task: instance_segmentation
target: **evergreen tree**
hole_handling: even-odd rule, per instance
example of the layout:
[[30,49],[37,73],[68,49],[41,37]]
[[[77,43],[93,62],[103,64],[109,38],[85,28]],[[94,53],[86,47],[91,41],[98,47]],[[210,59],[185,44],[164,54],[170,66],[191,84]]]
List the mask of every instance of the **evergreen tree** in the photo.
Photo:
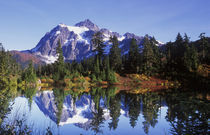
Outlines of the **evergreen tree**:
[[171,57],[172,62],[173,66],[176,71],[177,74],[177,71],[183,71],[184,69],[184,55],[186,50],[186,46],[188,46],[188,41],[189,39],[185,33],[185,41],[182,37],[180,33],[178,33],[175,41],[173,44],[171,54],[172,54]]
[[9,81],[11,81],[11,74],[13,77],[17,77],[20,72],[20,69],[19,64],[17,64],[15,60],[12,57],[12,56],[9,51],[5,51],[5,50],[2,44],[0,42],[0,83],[2,86],[6,85],[4,86],[8,85]]
[[130,46],[128,54],[128,65],[129,69],[128,70],[132,73],[137,73],[139,70],[139,54],[140,56],[139,51],[139,47],[138,47],[136,39],[132,38],[130,44]]
[[210,44],[208,40],[207,47],[207,57],[206,55],[207,59],[206,57],[206,63],[209,64],[210,64]]
[[55,68],[53,76],[54,81],[55,80],[60,80],[64,79],[65,76],[67,72],[66,71],[64,60],[63,51],[62,49],[60,39],[58,42],[58,48],[57,46],[56,51],[58,58],[57,60],[54,64],[54,68]]
[[157,45],[158,43],[155,38],[156,37],[152,37],[150,41],[151,43],[154,55],[153,65],[154,71],[154,72],[158,72],[160,70],[162,62],[161,61],[161,56],[162,58],[160,51],[160,50]]
[[0,45],[0,51],[2,52],[6,50],[4,48],[1,42]]
[[7,66],[6,53],[4,50],[3,46],[1,47],[0,56],[0,77],[4,77],[6,75],[8,71],[6,70],[8,70]]
[[191,54],[189,45],[190,41],[189,38],[186,34],[186,32],[184,38],[184,44],[183,42],[185,49],[184,47],[185,50],[184,51],[183,64],[184,62],[183,66],[187,68],[188,70],[191,68],[190,61],[191,63],[189,56],[190,58],[190,52]]
[[144,38],[144,40],[143,47],[144,45],[143,54],[143,65],[142,63],[143,68],[143,72],[148,75],[150,75],[154,73],[154,68],[155,68],[154,66],[156,61],[152,45],[149,39],[148,35],[147,34]]
[[94,73],[97,78],[100,76],[100,69],[99,58],[100,57],[96,56],[96,61],[94,65]]
[[170,63],[172,59],[171,54],[172,56],[171,52],[172,54],[171,50],[172,52],[172,47],[173,43],[170,41],[171,42],[167,42],[166,45],[166,55],[167,63]]
[[97,54],[96,57],[98,58],[100,67],[102,66],[102,58],[104,55],[104,48],[105,46],[103,40],[103,36],[101,32],[96,32],[93,36],[91,40],[91,42],[92,46],[96,49],[94,50]]
[[112,70],[116,71],[120,71],[121,66],[122,62],[121,57],[121,48],[120,50],[118,40],[116,36],[112,36],[114,37],[110,37],[110,41],[112,44],[112,46],[110,50],[110,55],[109,53],[110,57],[109,56],[110,60],[110,66]]
[[[184,68],[190,71],[192,70],[196,70],[198,66],[198,56],[197,51],[194,46],[190,46],[190,40],[186,33],[185,33],[182,45],[182,49],[181,52],[182,50],[184,54],[183,57],[181,53],[181,56],[177,56],[180,57],[180,61],[179,66],[183,67],[179,69],[184,69]],[[176,50],[179,51],[181,50]]]
[[199,37],[200,38],[200,42],[202,50],[202,61],[204,61],[206,56],[206,52],[208,44],[208,41],[206,37],[205,38],[205,33],[201,33]]
[[175,43],[176,51],[175,55],[179,57],[177,57],[180,61],[180,58],[183,58],[185,49],[183,42],[184,44],[184,41],[180,33],[177,34],[179,35],[177,35]]
[[56,52],[58,56],[58,58],[56,62],[58,64],[61,66],[65,65],[64,64],[64,59],[63,52],[60,40],[58,42],[58,47],[56,48]]
[[105,57],[104,60],[104,64],[106,76],[106,77],[107,82],[110,78],[109,76],[110,74],[110,62],[109,55]]
[[32,59],[29,63],[28,68],[27,66],[27,70],[26,68],[24,72],[23,71],[22,79],[29,83],[33,83],[36,82],[36,75],[33,64],[33,63]]
[[191,69],[193,70],[197,70],[199,63],[198,55],[197,51],[195,47],[192,47],[190,53],[191,51]]
[[6,55],[7,55],[5,51],[4,50],[3,46],[1,46],[0,57],[0,82],[1,86],[0,87],[4,87],[3,86],[8,84],[7,75],[9,72],[7,66],[7,62]]
[[193,45],[191,48],[187,48],[187,49],[184,56],[184,62],[185,66],[189,71],[194,70],[194,71],[198,69],[197,68],[199,64],[198,55],[197,51]]
[[37,74],[40,78],[42,74],[42,67],[43,66],[39,65],[37,70]]

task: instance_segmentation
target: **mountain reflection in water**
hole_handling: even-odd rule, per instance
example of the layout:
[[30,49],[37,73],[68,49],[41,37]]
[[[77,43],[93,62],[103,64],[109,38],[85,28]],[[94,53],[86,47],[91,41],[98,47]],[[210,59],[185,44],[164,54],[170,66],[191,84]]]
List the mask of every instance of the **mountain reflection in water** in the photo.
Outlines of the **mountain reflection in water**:
[[208,97],[208,93],[202,92],[196,92],[175,90],[171,90],[138,94],[131,94],[126,91],[116,92],[116,88],[108,88],[104,89],[100,88],[94,88],[87,92],[82,92],[66,91],[61,88],[57,90],[57,88],[52,91],[38,91],[34,96],[31,102],[24,96],[15,98],[10,114],[8,114],[8,121],[12,121],[13,118],[22,117],[26,118],[28,125],[32,125],[34,129],[42,131],[46,130],[48,126],[56,134],[132,134],[209,134],[209,115],[210,105]]

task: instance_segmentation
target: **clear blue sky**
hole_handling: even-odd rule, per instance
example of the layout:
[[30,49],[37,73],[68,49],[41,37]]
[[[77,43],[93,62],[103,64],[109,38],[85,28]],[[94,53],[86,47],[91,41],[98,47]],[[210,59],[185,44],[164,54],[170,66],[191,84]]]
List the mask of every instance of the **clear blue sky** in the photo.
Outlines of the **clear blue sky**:
[[107,28],[113,31],[119,32],[121,34],[128,32],[134,33],[140,36],[147,34],[154,36],[159,40],[165,42],[174,40],[178,32],[182,34],[186,32],[191,38],[191,40],[196,40],[201,32],[206,32],[206,36],[210,36],[210,0],[0,0],[0,42],[2,42],[6,49],[13,50],[22,50],[34,48],[38,42],[45,33],[49,31],[59,23],[63,23],[68,25],[72,25],[85,19],[89,19],[102,28]]

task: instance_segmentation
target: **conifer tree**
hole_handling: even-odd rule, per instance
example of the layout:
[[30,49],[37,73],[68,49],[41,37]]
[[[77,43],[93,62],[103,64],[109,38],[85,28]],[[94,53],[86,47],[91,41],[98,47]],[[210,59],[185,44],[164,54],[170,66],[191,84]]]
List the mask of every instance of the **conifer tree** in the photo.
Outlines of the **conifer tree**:
[[91,40],[91,42],[92,46],[96,49],[94,50],[97,54],[96,57],[98,58],[100,67],[102,66],[102,58],[104,55],[104,48],[105,46],[103,40],[103,36],[101,32],[96,32],[93,36]]
[[96,61],[94,65],[94,72],[96,77],[98,78],[100,74],[100,69],[99,60],[99,56],[96,56]]
[[131,73],[137,73],[139,70],[139,47],[138,47],[136,39],[132,38],[130,44],[130,46],[128,54],[128,66]]
[[60,39],[58,42],[58,47],[56,48],[56,52],[58,56],[58,58],[56,62],[58,64],[62,66],[64,65],[63,49],[62,51],[62,49]]
[[142,63],[143,68],[143,72],[148,75],[150,75],[154,72],[154,68],[155,58],[151,42],[150,41],[148,36],[147,34],[144,38],[144,40],[143,47],[144,45],[143,54],[143,65]]
[[27,66],[27,70],[26,68],[24,72],[23,71],[22,79],[29,83],[34,83],[36,80],[36,76],[33,64],[33,63],[32,59],[29,63],[28,68]]
[[1,42],[0,45],[0,51],[2,52],[6,50],[4,48]]
[[104,57],[103,64],[104,64],[103,69],[101,73],[101,76],[102,78],[105,77],[105,79],[103,79],[112,83],[117,81],[115,74],[115,73],[110,67],[110,62],[109,55],[108,55]]
[[187,70],[189,70],[191,69],[191,65],[190,62],[191,64],[190,57],[191,53],[190,50],[191,52],[189,44],[190,42],[189,38],[185,32],[184,38],[184,42],[183,43],[185,48],[184,49],[183,65]]
[[187,48],[187,49],[184,56],[184,66],[185,66],[187,70],[192,71],[193,69],[193,71],[197,70],[198,64],[199,64],[198,55],[197,51],[193,45],[191,48]]
[[206,55],[206,51],[208,44],[207,38],[205,37],[205,33],[201,33],[199,37],[200,38],[200,42],[202,49],[202,61],[204,61]]
[[0,56],[0,77],[2,77],[6,75],[7,71],[6,65],[7,66],[6,60],[5,56],[6,58],[6,52],[4,50],[3,46],[1,47]]
[[161,61],[161,54],[159,49],[157,45],[158,43],[155,38],[156,37],[152,37],[150,40],[150,44],[151,43],[154,55],[153,65],[154,71],[154,72],[158,72],[160,70],[162,62]]
[[53,76],[53,79],[56,80],[60,80],[64,79],[64,78],[66,74],[66,70],[64,60],[63,51],[62,49],[60,39],[58,42],[58,47],[56,48],[56,52],[58,56],[58,58],[56,62],[54,64],[55,72]]
[[121,48],[120,50],[118,40],[116,36],[112,36],[114,37],[110,37],[110,41],[112,44],[112,46],[110,50],[110,58],[109,56],[110,60],[110,65],[111,69],[115,71],[119,71],[121,67],[122,62],[121,57]]
[[109,76],[110,74],[110,62],[109,55],[105,57],[104,60],[104,64],[106,76],[106,77],[107,82],[110,78]]
[[167,63],[170,63],[172,58],[171,57],[172,45],[173,45],[171,41],[169,42],[167,42],[166,45],[166,55]]
[[178,33],[176,39],[175,43],[176,51],[175,55],[178,56],[179,61],[181,57],[182,59],[184,55],[184,49],[185,51],[184,44],[183,45],[184,41],[180,33]]

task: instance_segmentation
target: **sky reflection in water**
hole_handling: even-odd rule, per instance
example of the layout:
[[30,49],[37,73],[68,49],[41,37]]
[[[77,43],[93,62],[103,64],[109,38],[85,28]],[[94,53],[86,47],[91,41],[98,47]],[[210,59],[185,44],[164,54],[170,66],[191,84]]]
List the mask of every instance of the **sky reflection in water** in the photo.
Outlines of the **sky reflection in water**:
[[[162,134],[183,133],[189,129],[188,125],[192,124],[194,122],[200,123],[201,128],[199,130],[195,125],[195,130],[191,133],[208,133],[208,113],[207,113],[205,117],[204,113],[208,112],[209,104],[208,100],[204,102],[198,98],[197,100],[203,103],[203,106],[208,108],[196,108],[193,114],[189,112],[189,116],[182,116],[176,112],[176,108],[187,107],[182,99],[190,96],[186,94],[169,94],[171,97],[164,93],[149,93],[136,95],[123,92],[113,96],[100,96],[100,100],[98,100],[97,95],[93,95],[89,93],[81,94],[79,98],[75,98],[71,95],[62,95],[60,99],[57,93],[56,97],[52,91],[45,91],[43,92],[37,92],[33,99],[31,105],[26,97],[16,97],[12,106],[13,107],[11,112],[8,116],[8,121],[12,122],[16,118],[25,118],[29,126],[33,127],[34,132],[44,133],[48,127],[56,134],[96,134],[94,133],[103,134],[144,134],[149,134],[153,135],[158,134]],[[181,124],[182,126],[179,131],[175,128],[180,126]],[[190,105],[194,103],[189,100],[185,100],[192,103],[188,104]],[[192,118],[198,120],[193,122]],[[199,116],[194,116],[197,112]],[[201,107],[200,105],[194,106],[195,107]],[[175,127],[171,126],[175,124]],[[64,97],[62,101],[62,96]],[[185,115],[187,115],[186,111]]]

